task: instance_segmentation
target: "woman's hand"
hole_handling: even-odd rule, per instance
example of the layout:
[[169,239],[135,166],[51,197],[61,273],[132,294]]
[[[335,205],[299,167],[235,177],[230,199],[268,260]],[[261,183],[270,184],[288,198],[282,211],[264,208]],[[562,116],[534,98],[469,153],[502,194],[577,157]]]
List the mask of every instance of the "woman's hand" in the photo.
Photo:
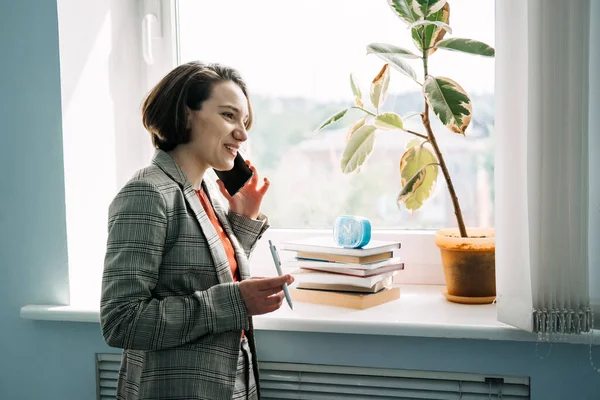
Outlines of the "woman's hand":
[[246,159],[246,163],[254,174],[247,183],[233,196],[229,195],[223,182],[218,178],[217,183],[223,196],[228,200],[230,211],[253,219],[257,218],[263,198],[267,191],[270,185],[269,179],[264,178],[262,186],[258,187],[259,178],[255,167]]
[[280,308],[284,297],[283,284],[291,285],[295,280],[290,274],[280,276],[269,278],[252,278],[243,280],[239,284],[240,293],[245,304],[249,315],[260,315],[272,312]]

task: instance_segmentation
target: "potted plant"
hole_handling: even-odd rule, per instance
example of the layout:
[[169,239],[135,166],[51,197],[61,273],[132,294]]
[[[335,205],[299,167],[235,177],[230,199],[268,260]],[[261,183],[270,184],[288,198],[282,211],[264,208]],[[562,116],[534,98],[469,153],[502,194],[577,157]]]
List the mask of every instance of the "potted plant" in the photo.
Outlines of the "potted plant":
[[[367,46],[367,54],[374,54],[386,62],[371,83],[369,97],[374,109],[369,111],[363,103],[362,93],[353,75],[349,76],[355,104],[336,113],[317,127],[318,131],[342,119],[352,107],[366,114],[353,124],[346,137],[347,144],[340,160],[343,173],[350,173],[358,169],[367,159],[372,150],[378,130],[400,129],[416,137],[408,143],[405,153],[399,160],[402,187],[397,197],[397,205],[413,211],[419,209],[431,195],[440,170],[448,189],[458,227],[438,230],[435,235],[435,241],[441,252],[447,291],[445,295],[451,301],[470,303],[484,303],[493,301],[495,297],[495,245],[493,229],[466,227],[456,192],[443,156],[432,128],[430,117],[434,114],[448,130],[454,134],[464,135],[472,116],[472,103],[466,91],[455,81],[446,77],[429,75],[428,67],[430,59],[437,50],[451,50],[493,58],[495,52],[493,48],[479,41],[462,38],[450,38],[451,30],[449,23],[450,6],[447,0],[387,0],[391,10],[407,25],[417,51],[415,52],[391,44],[372,43]],[[386,99],[390,79],[391,67],[410,78],[421,86],[424,99],[424,110],[419,114],[424,132],[420,133],[405,128],[402,116],[392,112],[379,112]],[[419,81],[410,61],[421,61],[423,81]]]

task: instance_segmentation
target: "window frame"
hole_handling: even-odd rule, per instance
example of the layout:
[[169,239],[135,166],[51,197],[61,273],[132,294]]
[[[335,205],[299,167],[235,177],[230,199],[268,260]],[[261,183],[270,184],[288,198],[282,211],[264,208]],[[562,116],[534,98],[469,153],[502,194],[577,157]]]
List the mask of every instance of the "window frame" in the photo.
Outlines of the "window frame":
[[[143,24],[146,16],[153,15],[156,19],[149,33],[145,33],[152,37],[146,38],[143,25],[140,33],[142,44],[142,48],[148,44],[153,56],[153,63],[149,64],[146,60],[142,49],[143,81],[143,85],[142,89],[144,94],[148,93],[165,75],[180,63],[179,50],[179,36],[177,27],[178,23],[179,5],[179,0],[142,0],[139,21]],[[139,146],[144,149],[145,159],[150,160],[154,152],[154,148],[150,146],[148,141],[144,140]]]
[[[151,30],[154,58],[155,62],[151,64],[145,63],[142,51],[138,53],[142,63],[140,92],[138,97],[142,99],[148,92],[163,76],[180,63],[179,54],[179,35],[177,27],[179,10],[179,0],[143,0],[138,7],[139,14],[135,23],[140,28],[140,39],[143,40],[142,23],[144,16],[150,13],[156,16],[156,23]],[[396,275],[395,282],[405,284],[445,285],[440,252],[435,243],[435,230],[411,229],[377,229],[373,231],[373,239],[399,241],[401,245],[398,255],[405,264],[405,269]],[[276,272],[267,245],[269,239],[277,244],[283,241],[312,236],[326,236],[331,234],[331,230],[325,229],[270,227],[259,242],[251,258],[252,273],[256,276],[274,276]],[[124,132],[128,137],[124,140],[129,148],[137,148],[139,153],[132,157],[121,151],[116,167],[117,187],[121,186],[130,178],[132,167],[142,162],[148,165],[154,152],[147,135],[141,135],[139,131]],[[76,291],[86,294],[90,298],[74,297],[78,299],[71,305],[90,304],[97,304],[95,286],[99,287],[98,276],[102,271],[86,271],[85,278],[81,279],[83,269],[88,269],[89,265],[70,265],[70,270],[76,270],[80,279],[76,281],[71,280],[71,285],[77,285],[75,289],[70,287],[71,295]],[[99,210],[100,214],[105,215],[107,210]],[[74,206],[67,201],[67,208]],[[78,286],[85,285],[85,290]],[[72,245],[69,240],[66,245]],[[88,290],[93,285],[94,290]]]

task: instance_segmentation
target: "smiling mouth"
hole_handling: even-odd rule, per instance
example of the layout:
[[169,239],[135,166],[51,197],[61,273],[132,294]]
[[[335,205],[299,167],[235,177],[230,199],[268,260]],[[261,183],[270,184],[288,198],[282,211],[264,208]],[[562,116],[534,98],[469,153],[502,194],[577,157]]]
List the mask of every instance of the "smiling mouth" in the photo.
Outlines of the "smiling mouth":
[[224,145],[225,148],[234,156],[238,155],[237,154],[238,148],[237,148],[233,146],[228,145]]

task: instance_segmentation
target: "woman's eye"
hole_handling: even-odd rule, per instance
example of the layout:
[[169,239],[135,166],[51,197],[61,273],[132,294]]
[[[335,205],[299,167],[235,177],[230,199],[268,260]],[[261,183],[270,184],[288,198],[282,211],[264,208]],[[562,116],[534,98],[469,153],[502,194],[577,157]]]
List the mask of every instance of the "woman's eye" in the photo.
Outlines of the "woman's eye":
[[229,119],[233,119],[234,117],[235,116],[231,113],[223,113],[222,115]]

